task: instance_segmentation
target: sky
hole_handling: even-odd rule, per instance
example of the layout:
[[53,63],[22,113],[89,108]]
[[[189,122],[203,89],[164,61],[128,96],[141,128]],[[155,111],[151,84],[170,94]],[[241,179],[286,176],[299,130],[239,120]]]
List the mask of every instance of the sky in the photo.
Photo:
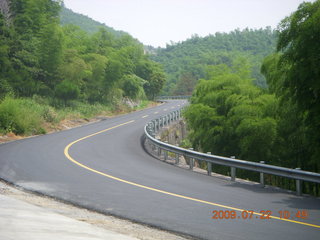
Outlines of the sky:
[[156,47],[164,47],[169,44],[186,40],[195,34],[201,36],[205,36],[219,32],[229,32],[238,28],[241,30],[247,27],[253,29],[263,28],[269,26],[276,28],[279,22],[284,18],[297,9],[304,0],[64,0],[66,7],[71,9],[75,12],[84,14],[117,30],[121,30],[127,32],[144,44]]

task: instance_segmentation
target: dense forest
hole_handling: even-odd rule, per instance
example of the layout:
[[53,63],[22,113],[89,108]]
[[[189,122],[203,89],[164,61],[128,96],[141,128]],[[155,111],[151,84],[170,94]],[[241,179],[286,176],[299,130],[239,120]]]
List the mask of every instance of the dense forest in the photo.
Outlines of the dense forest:
[[276,32],[269,28],[254,30],[246,29],[241,31],[237,30],[227,33],[216,33],[203,38],[196,35],[185,41],[178,43],[172,43],[165,48],[153,49],[149,47],[148,49],[151,55],[152,59],[162,64],[167,74],[167,82],[162,92],[163,95],[191,95],[193,89],[199,79],[206,77],[207,69],[214,65],[223,64],[230,67],[244,61],[249,66],[250,76],[256,85],[261,87],[266,88],[266,81],[264,77],[260,72],[261,63],[264,57],[274,52],[276,44]]
[[[95,105],[100,104],[113,107],[122,104],[123,99],[137,100],[146,99],[153,99],[161,89],[165,81],[165,76],[160,64],[150,60],[144,53],[143,45],[128,34],[112,31],[104,26],[91,34],[75,25],[67,24],[68,19],[76,19],[75,15],[69,10],[64,9],[62,13],[63,24],[61,25],[60,15],[62,2],[47,0],[7,0],[1,2],[0,27],[0,119],[0,132],[4,133],[12,131],[18,134],[24,134],[28,132],[39,132],[37,119],[44,119],[48,118],[46,114],[55,108],[76,107],[85,104]],[[30,120],[30,127],[27,127],[22,119],[27,117],[36,116],[37,109],[42,107],[38,105],[45,104],[49,106],[40,113],[41,116]],[[86,21],[93,25],[92,21],[84,16],[78,15],[78,25],[83,26]],[[23,110],[29,107],[32,115]]]
[[[255,161],[264,161],[269,164],[293,168],[298,168],[314,172],[320,172],[320,72],[320,0],[313,3],[302,3],[296,12],[282,20],[277,29],[278,35],[276,51],[265,58],[262,64],[261,70],[267,81],[268,89],[261,88],[252,83],[252,68],[244,61],[227,64],[219,64],[208,68],[205,77],[197,83],[191,99],[191,104],[184,113],[190,129],[189,139],[194,148],[203,151],[225,156],[235,156],[240,159]],[[268,183],[288,188],[295,189],[294,181],[268,176]],[[303,191],[319,195],[320,191],[319,185],[311,184],[305,184]],[[242,171],[237,171],[237,175],[243,178],[258,179],[258,175]],[[228,169],[216,166],[215,170],[227,173]]]

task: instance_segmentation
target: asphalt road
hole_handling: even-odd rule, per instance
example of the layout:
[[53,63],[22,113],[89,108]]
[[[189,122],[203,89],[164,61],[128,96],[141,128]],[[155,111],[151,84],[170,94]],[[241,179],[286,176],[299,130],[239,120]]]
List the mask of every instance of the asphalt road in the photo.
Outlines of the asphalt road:
[[[109,119],[69,130],[42,136],[30,138],[0,145],[0,178],[32,191],[35,191],[97,211],[118,216],[138,222],[201,239],[305,239],[319,239],[320,233],[320,199],[311,197],[299,197],[287,192],[270,188],[265,189],[255,185],[231,182],[227,180],[208,176],[188,171],[160,161],[152,157],[144,151],[141,145],[141,139],[144,125],[152,119],[172,110],[180,108],[184,102],[180,100],[175,100],[157,107]],[[259,215],[254,215],[249,219],[250,213],[243,210],[252,210],[257,212],[268,211],[276,218],[280,216],[279,211],[288,211],[290,215],[289,221],[277,219],[261,219]],[[212,219],[215,211],[236,214],[236,219]],[[296,216],[298,211],[308,213],[306,220]],[[248,219],[243,219],[248,214]]]

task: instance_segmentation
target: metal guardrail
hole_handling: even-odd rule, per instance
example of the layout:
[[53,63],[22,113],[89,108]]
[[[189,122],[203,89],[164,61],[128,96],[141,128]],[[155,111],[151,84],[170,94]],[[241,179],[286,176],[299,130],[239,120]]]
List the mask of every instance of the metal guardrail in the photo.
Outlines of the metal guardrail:
[[178,99],[188,99],[192,97],[190,95],[186,95],[184,96],[159,96],[155,99],[160,100],[170,100],[175,99],[173,100]]
[[269,174],[289,178],[296,180],[296,191],[299,196],[302,194],[302,181],[314,182],[315,183],[320,183],[320,174],[301,170],[299,168],[293,169],[271,165],[266,164],[263,162],[258,163],[256,162],[246,161],[233,158],[224,157],[213,155],[209,153],[202,153],[195,151],[192,149],[186,149],[169,144],[156,139],[155,136],[158,131],[163,127],[181,118],[181,109],[180,109],[153,120],[145,126],[144,130],[146,138],[152,146],[158,150],[158,156],[160,157],[163,151],[165,160],[168,158],[168,152],[175,153],[176,164],[179,164],[179,155],[189,158],[189,166],[192,171],[195,160],[205,161],[207,165],[207,169],[208,175],[211,175],[212,169],[212,164],[216,164],[231,167],[231,180],[235,182],[236,176],[236,168],[259,172],[260,174],[260,184],[264,187],[264,174]]

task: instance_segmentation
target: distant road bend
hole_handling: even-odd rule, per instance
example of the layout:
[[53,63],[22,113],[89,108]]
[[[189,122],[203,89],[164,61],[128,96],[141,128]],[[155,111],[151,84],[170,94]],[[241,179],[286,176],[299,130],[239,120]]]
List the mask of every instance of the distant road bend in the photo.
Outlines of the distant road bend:
[[[262,188],[256,185],[241,183],[237,183],[188,171],[165,163],[153,158],[143,150],[141,143],[144,125],[149,121],[168,112],[178,109],[186,103],[184,100],[171,100],[160,106],[109,119],[69,130],[13,142],[0,145],[0,178],[13,183],[26,189],[38,192],[91,209],[182,234],[191,236],[197,239],[269,239],[318,239],[320,235],[320,199],[312,197],[300,197],[285,191],[268,188]],[[261,212],[273,217],[269,219],[261,219],[261,215],[254,215],[249,218],[250,211]],[[286,211],[290,213],[290,217],[287,221],[280,219],[280,211]],[[300,211],[309,214],[304,219],[295,215]],[[219,220],[219,214],[225,214],[224,218]],[[227,218],[228,214],[237,214],[233,217]]]

